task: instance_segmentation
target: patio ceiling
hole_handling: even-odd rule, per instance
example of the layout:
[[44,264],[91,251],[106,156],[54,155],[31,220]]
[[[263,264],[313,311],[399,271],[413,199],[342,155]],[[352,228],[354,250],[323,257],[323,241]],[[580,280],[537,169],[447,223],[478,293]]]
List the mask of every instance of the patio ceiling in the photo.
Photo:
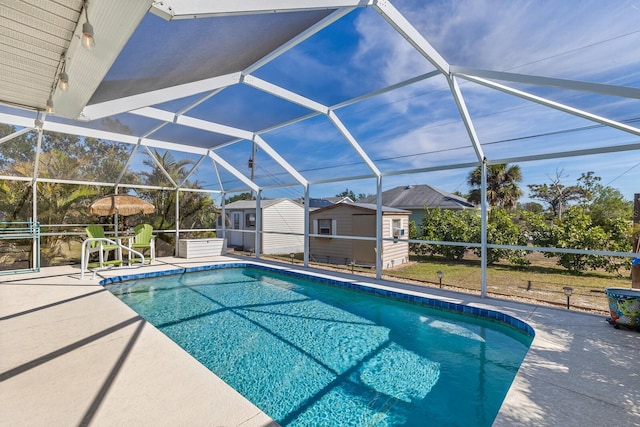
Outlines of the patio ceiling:
[[[143,147],[181,152],[207,159],[212,176],[217,165],[235,181],[230,185],[218,181],[217,191],[271,188],[473,167],[486,158],[490,164],[629,151],[636,156],[640,147],[638,120],[640,38],[633,19],[617,21],[620,36],[592,43],[590,37],[575,42],[576,49],[556,54],[577,56],[589,50],[591,67],[577,73],[552,57],[516,61],[505,55],[497,67],[479,51],[451,45],[420,15],[411,1],[343,0],[275,0],[233,1],[171,1],[131,0],[46,2],[18,0],[0,3],[0,70],[4,76],[0,91],[0,122],[27,129],[35,128],[36,118],[44,122],[42,129],[132,144],[132,157]],[[496,130],[489,113],[471,105],[480,96],[503,97],[515,100],[511,109],[505,107],[493,121],[510,120],[509,113],[526,105],[567,115],[567,129],[544,129],[544,119],[534,125],[536,131]],[[430,133],[438,148],[387,152],[399,134],[417,132],[425,126],[388,107],[396,99],[403,99],[407,108],[424,112],[424,122],[447,123],[434,115],[434,110],[454,121],[446,126],[450,133]],[[588,126],[616,131],[586,141],[579,149],[561,144],[517,144],[511,141],[536,138]],[[351,166],[340,173],[318,174],[295,154],[318,157],[316,163],[331,168],[326,147],[346,146],[343,162]],[[345,46],[357,28],[361,39],[349,42],[353,47],[369,36],[373,47],[383,48],[397,39],[406,45],[400,51],[391,49],[385,61]],[[261,152],[270,177],[251,181],[244,163],[254,143]],[[81,28],[88,18],[95,30],[95,49],[87,50],[80,45]],[[634,9],[631,1],[625,4],[629,9],[603,7],[603,15],[623,17]],[[542,31],[561,35],[563,19],[555,19]],[[59,75],[64,69],[71,79],[68,92],[60,90]],[[564,16],[567,5],[548,5],[554,18]],[[434,16],[442,28],[456,24],[450,16]],[[310,137],[306,125],[325,137],[327,145]],[[472,47],[479,30],[469,25],[469,43]],[[386,120],[398,127],[391,135],[379,120]],[[50,95],[56,113],[44,114]],[[332,37],[324,37],[328,28],[338,27]],[[426,101],[411,104],[416,92]],[[359,114],[371,117],[369,122],[354,118]],[[513,120],[522,123],[530,117],[523,115]],[[0,144],[12,137],[0,135]],[[455,153],[446,157],[445,148]]]

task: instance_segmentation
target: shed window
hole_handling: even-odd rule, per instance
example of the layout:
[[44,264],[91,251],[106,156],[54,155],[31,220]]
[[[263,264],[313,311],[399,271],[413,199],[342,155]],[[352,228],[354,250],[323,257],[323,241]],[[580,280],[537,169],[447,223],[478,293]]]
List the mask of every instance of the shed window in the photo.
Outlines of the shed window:
[[245,216],[245,223],[246,227],[255,227],[256,223],[256,217],[255,213],[247,213]]
[[337,221],[334,219],[317,219],[313,221],[313,234],[325,235],[329,236],[337,234]]
[[392,222],[391,230],[392,237],[396,237],[396,238],[400,235],[401,225],[401,220],[399,219],[393,219]]
[[329,219],[319,219],[318,222],[318,234],[328,235],[332,235],[332,221]]

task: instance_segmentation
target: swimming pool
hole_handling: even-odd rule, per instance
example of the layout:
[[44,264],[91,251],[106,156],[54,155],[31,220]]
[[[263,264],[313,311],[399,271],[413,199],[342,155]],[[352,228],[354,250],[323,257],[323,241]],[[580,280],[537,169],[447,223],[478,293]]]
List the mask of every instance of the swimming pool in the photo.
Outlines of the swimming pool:
[[[347,287],[360,288],[357,284],[326,278],[314,282],[300,274],[247,263],[243,264],[210,266],[192,271],[180,270],[162,273],[150,278],[116,278],[103,281],[108,289],[276,421],[286,426],[349,425],[414,425],[487,426],[491,425],[531,342],[532,330],[525,324],[504,314],[484,310],[470,316],[352,290]],[[404,297],[414,301],[437,306],[432,300]],[[464,306],[446,303],[451,310],[468,311]],[[390,291],[378,291],[389,296]]]

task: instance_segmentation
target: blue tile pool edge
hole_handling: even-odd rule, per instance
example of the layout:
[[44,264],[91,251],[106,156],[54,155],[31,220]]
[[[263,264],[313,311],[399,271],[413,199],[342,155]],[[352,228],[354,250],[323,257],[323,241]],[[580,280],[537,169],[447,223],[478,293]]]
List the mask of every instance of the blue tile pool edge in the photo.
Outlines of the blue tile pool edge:
[[535,338],[535,331],[529,324],[515,317],[498,311],[461,304],[423,296],[410,294],[395,290],[383,289],[352,280],[334,278],[307,272],[294,271],[284,267],[274,267],[256,263],[246,262],[233,262],[216,264],[194,267],[173,269],[169,270],[112,277],[101,280],[99,284],[103,286],[134,280],[175,275],[192,272],[197,272],[229,268],[254,268],[277,273],[296,278],[311,279],[316,282],[363,292],[420,305],[482,318],[509,326],[516,329],[532,338]]

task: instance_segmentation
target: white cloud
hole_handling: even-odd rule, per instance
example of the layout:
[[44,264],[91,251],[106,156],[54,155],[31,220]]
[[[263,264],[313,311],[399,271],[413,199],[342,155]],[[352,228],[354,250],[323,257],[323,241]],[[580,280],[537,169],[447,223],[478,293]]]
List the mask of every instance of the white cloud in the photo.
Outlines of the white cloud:
[[640,19],[639,1],[635,0],[607,2],[597,0],[527,1],[468,0],[452,2],[425,2],[421,0],[399,0],[394,4],[444,57],[453,64],[554,76],[570,76],[574,78],[587,78],[635,64],[640,56],[640,30],[637,24]]
[[[567,0],[553,2],[544,0],[528,1],[460,0],[451,2],[416,0],[391,1],[451,64],[613,84],[640,85],[637,63],[640,53],[640,0],[611,2]],[[372,159],[389,158],[415,153],[434,152],[446,147],[468,144],[466,152],[448,152],[398,160],[396,169],[427,167],[433,164],[453,164],[474,159],[474,153],[446,83],[440,76],[373,99],[338,113]],[[372,9],[359,11],[354,23],[359,36],[354,55],[339,73],[362,88],[382,87],[434,70],[422,56]],[[539,134],[595,124],[588,121],[460,80],[465,99],[482,143]],[[637,137],[615,130],[595,130],[547,138],[527,139],[486,147],[486,152],[497,158],[561,151],[637,141]],[[599,158],[614,163],[617,156],[604,155],[524,164],[526,183],[544,183],[545,173],[553,173],[558,163],[575,175],[592,170],[617,184],[624,180],[625,195],[633,191],[625,178],[616,179],[616,168],[597,164]],[[556,91],[553,99],[615,119],[637,117],[637,100]],[[413,183],[429,183],[449,191],[467,191],[466,185],[460,186],[468,171],[386,178],[383,187]],[[327,139],[327,135],[316,128],[305,135],[311,141]],[[346,146],[331,153],[342,161],[349,158],[351,147]],[[637,151],[616,155],[630,162],[627,168],[633,168],[634,159],[639,157]],[[632,171],[624,175],[638,179],[638,172]],[[551,89],[540,89],[537,93],[551,93]],[[330,70],[322,69],[315,77]],[[355,182],[352,190],[359,192]]]

